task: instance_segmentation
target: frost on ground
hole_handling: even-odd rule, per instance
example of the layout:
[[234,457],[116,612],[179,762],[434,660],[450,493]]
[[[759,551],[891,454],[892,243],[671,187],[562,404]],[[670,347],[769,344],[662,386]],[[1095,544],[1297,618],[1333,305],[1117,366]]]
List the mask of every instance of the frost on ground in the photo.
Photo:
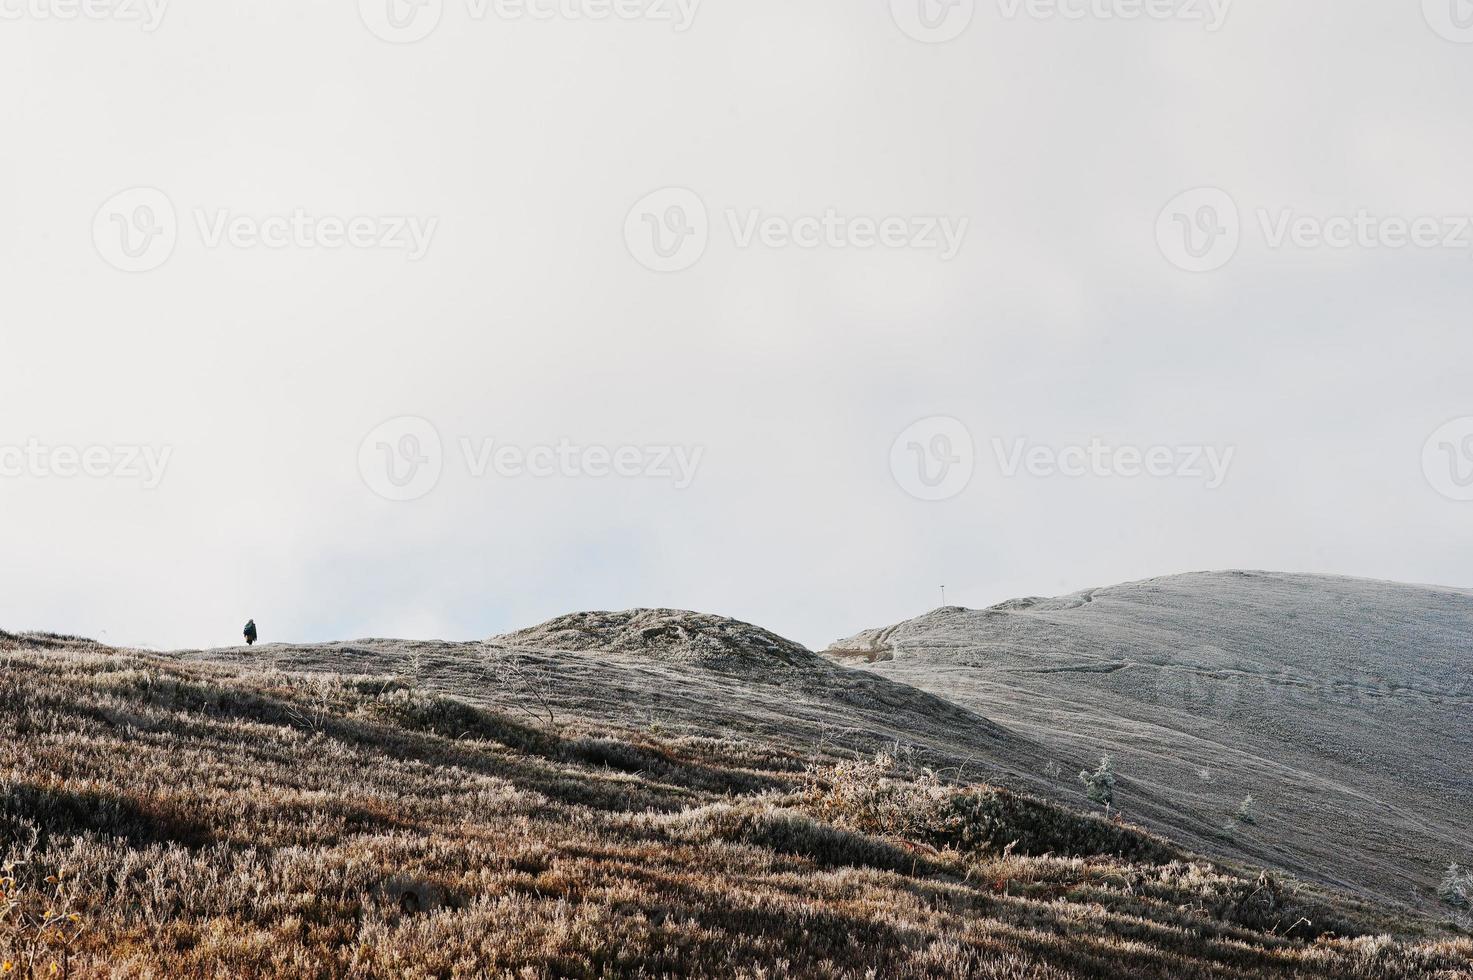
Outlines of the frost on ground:
[[[1397,719],[1409,699],[1433,721],[1445,698],[1415,674],[1465,662],[1449,632],[1465,595],[1415,589],[1379,606],[1346,594],[1391,587],[1268,578],[1300,620],[1288,626],[1255,582],[1204,600],[1217,581],[1206,576],[975,611],[952,609],[892,629],[851,669],[746,624],[669,610],[574,616],[484,643],[369,641],[150,654],[54,636],[0,634],[0,968],[16,976],[857,977],[1420,977],[1473,977],[1473,942],[1455,924],[1468,826],[1450,813],[1465,774],[1439,768],[1467,731],[1456,717],[1424,740],[1417,775],[1379,785],[1350,761],[1406,748],[1371,745],[1383,728],[1345,744],[1350,726]],[[1123,686],[1147,664],[1222,681],[1239,673],[1280,678],[1289,648],[1341,672],[1411,632],[1429,655],[1371,707],[1329,697],[1336,720],[1295,718],[1267,703],[1228,709],[1205,691],[1179,704]],[[1077,773],[1097,774],[1108,753],[1113,814],[1090,802]],[[1215,651],[1165,659],[1169,635],[1203,637],[1212,622]],[[1382,891],[1425,872],[1425,902]],[[1364,818],[1332,817],[1354,785]],[[1308,779],[1316,792],[1298,798],[1284,788]],[[1285,747],[1318,731],[1314,749]]]
[[675,664],[691,664],[720,669],[758,671],[775,667],[810,667],[822,662],[818,656],[802,646],[756,626],[718,616],[666,609],[646,609],[621,612],[583,612],[563,616],[541,625],[495,638],[492,644],[517,649],[614,652],[640,655]]
[[[975,711],[1060,759],[1113,757],[1119,782],[1114,802],[1128,817],[1204,852],[1276,867],[1386,901],[1435,910],[1439,879],[1450,861],[1473,859],[1473,596],[1465,591],[1327,577],[1251,572],[1172,576],[1049,599],[1020,599],[981,611],[952,607],[839,641],[826,652],[837,660],[922,689]],[[1048,794],[1065,801],[1078,795],[1079,787],[1065,778]],[[1240,818],[1244,797],[1253,798],[1248,821]]]

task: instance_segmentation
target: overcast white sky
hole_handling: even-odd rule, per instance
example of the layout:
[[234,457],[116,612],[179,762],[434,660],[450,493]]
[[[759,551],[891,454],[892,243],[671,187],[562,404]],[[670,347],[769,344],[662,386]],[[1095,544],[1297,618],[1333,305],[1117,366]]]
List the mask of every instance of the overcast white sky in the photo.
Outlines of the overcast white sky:
[[[1181,571],[1242,566],[1473,586],[1473,353],[1473,113],[1473,10],[1460,0],[1208,4],[1199,0],[1070,0],[1063,10],[997,0],[948,7],[939,0],[624,0],[523,8],[469,0],[260,0],[147,6],[132,0],[0,0],[0,629],[50,629],[152,646],[230,645],[253,616],[266,640],[487,636],[577,609],[665,605],[735,615],[814,645],[948,601],[971,606]],[[529,453],[542,478],[479,455],[486,439]],[[1122,447],[1156,453],[1152,477]],[[588,476],[619,457],[632,476]]]

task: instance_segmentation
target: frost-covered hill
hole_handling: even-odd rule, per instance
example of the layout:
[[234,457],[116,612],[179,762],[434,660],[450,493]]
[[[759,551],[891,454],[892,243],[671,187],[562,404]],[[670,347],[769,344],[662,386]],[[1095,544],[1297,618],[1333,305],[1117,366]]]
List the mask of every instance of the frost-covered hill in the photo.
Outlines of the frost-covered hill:
[[[661,612],[680,628],[633,643],[620,616],[580,619],[579,635],[630,639],[633,652],[534,650],[499,645],[378,642],[177,655],[114,649],[80,639],[0,633],[0,973],[21,977],[490,977],[935,978],[1017,980],[1361,978],[1365,980],[1463,980],[1473,957],[1466,929],[1404,914],[1277,874],[1205,859],[1138,828],[990,785],[976,771],[1042,757],[1043,749],[902,683],[804,658],[796,666],[753,669],[753,656],[771,642],[745,624]],[[734,672],[690,665],[684,654],[722,636],[734,642]],[[855,755],[860,741],[907,727],[931,747]],[[946,753],[946,739],[984,760],[939,774],[926,764]],[[393,676],[322,669],[394,662]],[[658,720],[640,713],[648,701],[661,705]]]
[[719,616],[675,610],[576,613],[480,643],[370,639],[328,644],[272,644],[177,653],[185,659],[267,669],[412,678],[425,690],[535,721],[576,719],[678,733],[766,739],[799,753],[867,754],[901,745],[936,769],[966,770],[968,776],[1034,792],[1046,789],[1047,781],[1036,773],[1043,748],[962,707],[911,686],[840,665],[757,626]]
[[[1469,860],[1468,593],[1296,576],[1227,574],[1172,578],[981,610],[946,609],[838,644],[832,661],[749,623],[669,609],[577,614],[481,643],[383,640],[160,653],[112,649],[72,637],[0,634],[0,869],[0,955],[18,975],[567,976],[1257,977],[1461,978],[1469,975],[1466,911],[1432,901],[1446,864]],[[1088,802],[1074,774],[1105,750],[1117,757],[1116,814]]]
[[526,649],[628,653],[673,663],[758,672],[774,668],[797,667],[812,668],[822,663],[821,658],[799,644],[752,625],[723,617],[680,610],[645,609],[620,612],[582,612],[562,616],[543,624],[499,637],[492,641],[497,646]]
[[[1122,780],[1116,800],[1126,813],[1192,847],[1260,862],[1395,901],[1426,907],[1448,862],[1473,863],[1473,592],[1330,577],[1227,571],[1177,576],[1093,590],[1055,599],[1022,599],[983,610],[944,608],[896,626],[870,630],[833,645],[829,656],[939,695],[1045,747],[1057,797],[1068,798],[1081,790],[1068,761],[1110,753]],[[1234,818],[1249,795],[1248,822]]]

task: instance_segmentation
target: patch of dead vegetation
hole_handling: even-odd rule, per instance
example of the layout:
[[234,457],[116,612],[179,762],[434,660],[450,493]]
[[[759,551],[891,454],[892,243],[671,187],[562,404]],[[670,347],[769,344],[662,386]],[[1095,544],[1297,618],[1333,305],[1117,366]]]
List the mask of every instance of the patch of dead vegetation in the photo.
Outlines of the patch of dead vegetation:
[[0,958],[11,976],[549,977],[682,976],[761,977],[1468,977],[1473,952],[1468,938],[1422,934],[1348,901],[1203,861],[1139,830],[987,786],[950,784],[897,755],[823,765],[755,740],[653,734],[571,723],[555,732],[384,679],[232,670],[78,646],[16,642],[0,661]]

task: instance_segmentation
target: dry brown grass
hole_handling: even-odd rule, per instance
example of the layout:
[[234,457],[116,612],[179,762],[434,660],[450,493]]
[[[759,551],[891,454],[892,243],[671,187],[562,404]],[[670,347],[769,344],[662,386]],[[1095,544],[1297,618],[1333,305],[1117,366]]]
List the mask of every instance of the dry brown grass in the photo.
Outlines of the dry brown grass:
[[6,976],[414,976],[1031,977],[1470,977],[1473,947],[1466,938],[1380,934],[1414,928],[1344,900],[1192,859],[1158,837],[988,787],[953,787],[897,758],[821,766],[760,742],[597,730],[571,722],[555,732],[381,680],[251,674],[99,649],[83,643],[0,637],[0,964]]

